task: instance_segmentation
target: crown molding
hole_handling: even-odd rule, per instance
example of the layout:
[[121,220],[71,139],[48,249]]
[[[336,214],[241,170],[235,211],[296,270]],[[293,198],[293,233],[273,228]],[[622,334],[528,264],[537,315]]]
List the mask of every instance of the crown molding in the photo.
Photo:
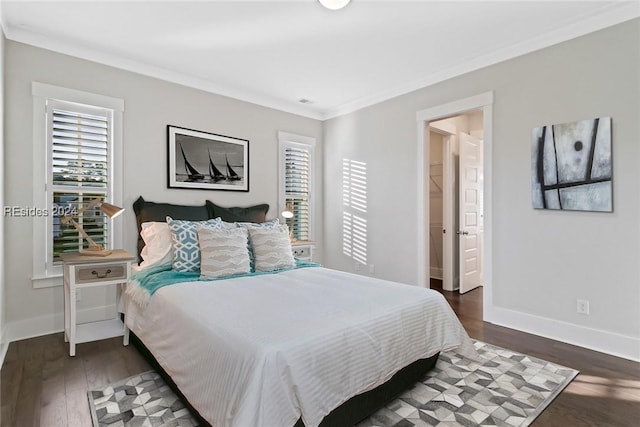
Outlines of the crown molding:
[[40,48],[136,73],[234,99],[285,112],[318,120],[322,120],[323,114],[303,106],[298,106],[290,102],[284,101],[270,96],[236,88],[219,85],[211,81],[190,75],[186,73],[178,72],[121,56],[90,49],[77,44],[69,43],[49,38],[35,32],[29,31],[10,25],[5,25],[5,33],[8,39]]
[[546,33],[538,37],[521,42],[476,58],[409,83],[366,97],[361,98],[327,111],[323,118],[326,120],[350,113],[385,101],[479,69],[483,68],[539,50],[628,21],[638,18],[640,14],[640,1],[626,1],[607,6],[600,11],[560,29]]
[[379,92],[370,96],[360,98],[325,111],[320,111],[314,108],[236,87],[223,86],[205,79],[159,67],[128,58],[94,50],[75,44],[51,39],[40,34],[7,24],[0,10],[0,26],[4,31],[7,39],[140,74],[265,107],[321,121],[347,114],[396,97],[446,80],[476,70],[606,28],[636,18],[640,16],[640,1],[623,1],[607,5],[603,9],[562,28],[474,59],[412,82]]

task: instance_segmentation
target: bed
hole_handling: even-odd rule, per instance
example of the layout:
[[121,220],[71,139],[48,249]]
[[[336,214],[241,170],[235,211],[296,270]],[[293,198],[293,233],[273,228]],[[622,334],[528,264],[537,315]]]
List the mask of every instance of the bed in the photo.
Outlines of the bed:
[[[208,248],[202,243],[202,272],[178,274],[169,265],[143,265],[149,258],[149,247],[136,280],[128,284],[123,303],[127,326],[202,419],[215,427],[353,425],[407,389],[433,366],[439,352],[455,348],[473,357],[473,347],[465,331],[446,301],[439,293],[426,289],[333,270],[311,263],[296,261],[285,268],[258,272],[262,260],[256,236],[271,235],[276,231],[247,232],[255,247],[252,272],[202,278],[207,270]],[[220,208],[207,201],[208,213],[180,212],[181,207],[154,204],[152,214],[139,205],[135,208],[141,233],[145,222],[158,222],[166,212],[203,222],[224,216],[225,223],[265,224],[268,207]],[[171,280],[155,280],[163,274]],[[151,293],[146,286],[149,281],[153,284]]]

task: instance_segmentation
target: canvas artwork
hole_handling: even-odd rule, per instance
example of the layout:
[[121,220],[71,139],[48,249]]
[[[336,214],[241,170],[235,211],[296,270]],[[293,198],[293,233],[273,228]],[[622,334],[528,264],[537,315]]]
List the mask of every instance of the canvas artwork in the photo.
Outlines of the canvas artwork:
[[248,191],[249,187],[248,174],[249,170],[248,145],[248,140],[168,125],[167,129],[168,135],[168,188],[177,188],[215,190]]
[[533,207],[539,209],[574,210],[589,211],[612,212],[612,172],[611,117],[603,117],[563,124],[547,125],[533,129],[532,138],[532,199]]

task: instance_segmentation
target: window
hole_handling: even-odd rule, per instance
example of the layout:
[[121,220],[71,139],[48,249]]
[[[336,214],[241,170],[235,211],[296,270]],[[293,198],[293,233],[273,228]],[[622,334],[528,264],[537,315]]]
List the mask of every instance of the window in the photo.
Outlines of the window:
[[33,82],[34,109],[34,207],[44,214],[34,217],[34,287],[58,286],[59,280],[48,280],[61,276],[60,255],[66,252],[75,252],[87,246],[87,241],[73,226],[61,224],[61,215],[69,214],[96,243],[111,248],[122,245],[121,226],[117,226],[96,208],[89,209],[77,214],[80,209],[95,199],[121,205],[121,173],[115,173],[122,168],[121,126],[123,106],[122,100]]
[[[52,221],[52,234],[50,242],[53,263],[59,262],[61,253],[79,251],[88,244],[75,228],[60,224],[60,216],[65,213],[72,214],[78,211],[91,200],[111,200],[113,196],[111,191],[110,182],[112,134],[111,129],[112,111],[95,107],[83,106],[61,101],[47,100],[47,127],[48,177],[47,181],[48,207]],[[109,221],[96,207],[82,212],[75,220],[97,244],[109,246]]]
[[313,158],[315,139],[308,137],[279,132],[278,137],[279,141],[280,173],[280,190],[279,199],[280,211],[287,209],[293,213],[293,218],[286,220],[291,230],[291,235],[295,240],[306,241],[313,240]]

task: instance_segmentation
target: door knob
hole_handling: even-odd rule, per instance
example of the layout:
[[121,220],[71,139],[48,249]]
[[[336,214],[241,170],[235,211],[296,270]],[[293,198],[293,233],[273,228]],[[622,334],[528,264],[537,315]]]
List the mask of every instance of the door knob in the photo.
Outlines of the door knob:
[[460,231],[460,230],[456,232],[459,235],[467,235],[470,234],[466,231]]

